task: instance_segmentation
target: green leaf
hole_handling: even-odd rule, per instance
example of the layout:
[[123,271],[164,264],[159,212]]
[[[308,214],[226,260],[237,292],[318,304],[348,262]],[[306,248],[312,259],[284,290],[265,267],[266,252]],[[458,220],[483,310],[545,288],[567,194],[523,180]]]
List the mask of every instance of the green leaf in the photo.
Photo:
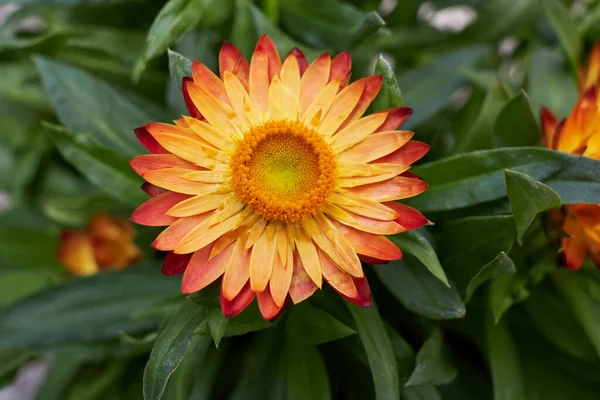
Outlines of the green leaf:
[[354,29],[350,32],[349,39],[348,48],[352,49],[357,47],[362,44],[369,39],[370,36],[382,27],[385,26],[385,22],[379,14],[375,11],[371,11],[366,14]]
[[477,118],[467,131],[463,134],[456,137],[456,144],[452,153],[460,153],[473,150],[491,148],[493,145],[493,138],[494,126],[499,114],[509,99],[510,95],[507,88],[501,82],[490,87],[482,104]]
[[[221,335],[221,337],[226,337],[242,335],[251,332],[259,331],[269,327],[274,324],[263,319],[256,302],[254,302],[239,314],[228,320],[225,331]],[[195,332],[196,334],[209,335],[213,336],[208,320],[199,325]],[[204,303],[192,300],[199,304],[203,304]],[[219,307],[219,312],[221,312]]]
[[388,264],[377,266],[374,270],[388,289],[408,310],[431,319],[443,319],[462,318],[466,312],[459,294],[454,286],[448,287],[432,275],[423,264],[413,257],[405,255],[403,260],[392,261]]
[[582,21],[578,24],[578,28],[581,35],[583,35],[591,31],[595,31],[597,35],[600,18],[600,4],[596,4],[596,6],[590,9],[588,9]]
[[6,100],[27,106],[38,108],[49,108],[48,100],[38,82],[36,82],[36,72],[30,62],[3,62],[0,66],[0,74],[3,78],[0,82],[0,95]]
[[391,342],[386,332],[382,319],[374,302],[373,301],[370,308],[363,308],[347,302],[347,305],[352,315],[357,326],[357,331],[366,352],[373,377],[375,388],[376,400],[399,399],[399,379],[396,362]]
[[134,129],[151,121],[163,118],[165,113],[157,107],[136,95],[114,87],[79,69],[39,56],[35,56],[34,61],[42,77],[42,81],[47,94],[60,120],[69,130],[89,134],[99,143],[112,149],[128,155],[135,155],[145,151],[133,133]]
[[88,135],[73,132],[56,125],[45,123],[44,127],[50,136],[63,157],[85,176],[88,180],[105,192],[121,202],[133,206],[137,206],[149,198],[140,188],[143,181],[130,167],[128,157],[119,154],[107,148],[98,145],[91,141]]
[[568,354],[578,358],[592,362],[597,359],[596,351],[572,311],[570,307],[562,298],[547,290],[537,287],[532,292],[528,300],[524,303],[530,320],[540,333],[561,350]]
[[495,147],[507,147],[532,146],[538,144],[542,138],[535,118],[532,111],[528,96],[521,90],[518,94],[508,101],[500,111],[493,130],[494,134],[493,139]]
[[502,276],[515,274],[516,269],[514,263],[505,252],[500,252],[497,257],[481,268],[477,274],[470,280],[465,292],[465,301],[468,302],[471,298],[476,289],[484,283]]
[[356,333],[353,329],[347,326],[325,311],[315,307],[306,302],[303,302],[293,307],[288,315],[286,319],[286,329],[289,336],[294,338],[299,342],[312,346],[340,339],[349,335]]
[[58,352],[54,357],[54,361],[47,373],[44,377],[38,390],[35,400],[61,400],[65,398],[71,385],[74,381],[78,373],[80,372],[84,365],[83,359],[79,356],[70,352]]
[[577,23],[572,19],[566,6],[558,0],[538,0],[538,2],[545,13],[561,45],[574,67],[578,67],[582,44],[582,40],[579,33]]
[[210,308],[208,311],[207,321],[210,332],[213,339],[216,347],[218,347],[220,342],[226,331],[228,324],[229,320],[225,317],[220,309],[214,308]]
[[389,63],[388,63],[381,54],[378,58],[375,68],[375,73],[383,75],[383,84],[379,93],[373,102],[373,106],[374,110],[378,111],[396,107],[400,107],[404,105],[401,91],[394,72]]
[[27,349],[15,348],[9,348],[7,349],[0,349],[0,379],[4,377],[8,374],[14,371],[21,366],[39,354],[36,352]]
[[490,306],[495,323],[499,322],[503,314],[512,306],[525,300],[529,297],[529,291],[527,287],[528,280],[524,276],[518,275],[506,275],[497,278],[490,284],[489,297]]
[[404,387],[405,383],[407,382],[415,367],[416,362],[415,357],[415,352],[408,342],[395,330],[388,325],[386,325],[386,331],[390,339],[396,360],[400,379],[401,386]]
[[138,57],[133,70],[133,78],[138,81],[150,60],[159,56],[165,52],[169,46],[174,43],[199,23],[206,25],[218,24],[228,17],[232,5],[232,1],[226,0],[169,0],[162,8],[154,20],[150,28],[142,54]]
[[517,351],[513,342],[508,328],[505,322],[494,323],[491,313],[487,311],[485,321],[485,334],[488,359],[493,382],[494,394],[494,400],[524,400],[528,399],[524,379],[521,370],[521,365]]
[[144,371],[143,390],[145,400],[160,400],[170,377],[177,368],[188,350],[194,337],[193,331],[206,317],[206,309],[187,300],[181,307],[177,313],[170,318],[158,337],[150,355],[149,359]]
[[407,400],[442,400],[442,397],[439,391],[433,386],[410,386],[402,389],[402,394],[401,398]]
[[445,348],[441,331],[437,328],[432,332],[418,352],[416,358],[416,366],[405,386],[432,385],[442,385],[452,382],[456,377],[458,373],[457,369],[453,366],[449,359],[449,356]]
[[450,287],[448,280],[433,248],[426,238],[415,230],[413,230],[389,237],[401,250],[412,254],[422,262],[433,275],[447,286]]
[[557,271],[552,275],[553,281],[569,305],[573,313],[599,355],[600,355],[600,284],[597,276],[599,271],[572,271],[563,269]]
[[286,342],[285,351],[288,395],[288,399],[293,400],[302,400],[307,399],[324,400],[331,399],[331,392],[328,379],[328,374],[323,360],[317,348],[313,346],[306,345],[305,342],[295,339],[291,339]]
[[546,181],[547,185],[559,194],[563,204],[596,203],[600,203],[600,161],[582,156],[577,156],[564,168],[558,172]]
[[181,89],[183,78],[187,76],[191,76],[192,62],[191,60],[176,52],[169,49],[168,51],[169,63],[169,68],[171,77],[173,81],[179,89]]
[[551,209],[558,208],[562,205],[560,196],[554,190],[542,183],[536,181],[527,175],[522,173],[505,170],[505,177],[507,190],[512,212],[515,218],[517,233],[517,239],[521,241],[527,230],[537,215],[542,212]]
[[[510,148],[502,149],[486,150],[457,155],[412,168],[412,172],[423,178],[429,185],[428,190],[416,197],[406,200],[409,205],[418,209],[422,212],[448,210],[466,207],[499,199],[506,196],[506,190],[504,173],[505,169],[524,173],[537,180],[545,181],[577,158],[568,154],[540,148]],[[553,189],[562,195],[562,190]],[[573,179],[563,174],[566,179]],[[600,163],[591,161],[595,165]],[[552,187],[549,181],[548,185]]]
[[168,299],[179,296],[180,277],[162,276],[157,265],[146,263],[129,269],[120,271],[106,271],[89,277],[70,279],[52,287],[40,291],[11,305],[0,313],[0,347],[13,347],[26,346],[34,348],[50,345],[79,343],[118,337],[123,332],[132,334],[154,328],[159,320],[157,316],[143,318],[135,316],[135,313]]

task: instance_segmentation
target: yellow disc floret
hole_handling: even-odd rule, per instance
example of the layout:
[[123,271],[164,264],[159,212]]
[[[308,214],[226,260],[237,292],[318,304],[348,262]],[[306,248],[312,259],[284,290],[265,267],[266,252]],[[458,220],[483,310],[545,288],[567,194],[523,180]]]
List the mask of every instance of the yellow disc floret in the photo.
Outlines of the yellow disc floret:
[[252,206],[267,219],[288,222],[296,222],[308,215],[320,210],[332,192],[335,185],[336,163],[334,153],[319,133],[307,127],[302,122],[283,120],[275,121],[271,120],[261,125],[251,127],[238,144],[230,163],[234,188],[240,200]]

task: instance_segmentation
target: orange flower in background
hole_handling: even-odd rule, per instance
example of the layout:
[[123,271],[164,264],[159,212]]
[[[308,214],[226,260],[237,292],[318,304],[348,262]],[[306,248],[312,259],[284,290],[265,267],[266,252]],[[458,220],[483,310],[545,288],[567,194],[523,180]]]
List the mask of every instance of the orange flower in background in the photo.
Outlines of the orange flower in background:
[[593,46],[588,58],[588,62],[587,67],[581,67],[578,72],[579,74],[579,87],[582,94],[586,92],[592,88],[596,88],[596,90],[600,90],[600,41]]
[[[591,86],[578,102],[566,120],[560,123],[554,115],[546,108],[542,108],[541,115],[542,130],[545,144],[549,148],[560,151],[587,156],[591,158],[600,159],[600,110],[597,99],[596,88]],[[563,252],[567,266],[572,269],[580,268],[588,251],[596,265],[600,267],[600,205],[594,204],[572,204],[563,206],[563,212],[557,212],[553,213],[554,220],[560,224],[569,237],[562,239]]]
[[223,44],[219,57],[220,77],[195,60],[192,70],[193,78],[184,78],[182,91],[191,116],[176,120],[174,124],[150,123],[136,131],[138,138],[152,154],[137,156],[130,162],[135,171],[147,181],[143,188],[153,197],[133,212],[132,220],[143,225],[168,227],[152,243],[156,249],[169,252],[162,267],[165,274],[183,273],[182,293],[191,293],[202,289],[221,276],[221,305],[223,313],[228,317],[238,314],[256,297],[264,319],[274,319],[281,311],[288,297],[296,304],[309,297],[326,282],[347,299],[362,306],[370,305],[370,292],[359,258],[386,260],[401,259],[401,251],[385,236],[420,227],[428,222],[420,212],[394,201],[420,194],[428,184],[406,171],[428,151],[428,145],[410,140],[414,133],[396,130],[410,115],[411,109],[401,107],[362,116],[380,89],[383,78],[378,75],[360,79],[348,86],[352,61],[346,51],[332,59],[326,52],[309,65],[303,54],[295,48],[282,62],[272,41],[265,35],[259,41],[250,63],[229,43]]
[[141,255],[139,249],[133,242],[134,232],[129,221],[125,219],[115,219],[104,213],[98,213],[91,219],[86,230],[63,230],[57,256],[63,265],[68,269],[70,273],[77,276],[92,275],[103,269],[122,269],[139,260]]

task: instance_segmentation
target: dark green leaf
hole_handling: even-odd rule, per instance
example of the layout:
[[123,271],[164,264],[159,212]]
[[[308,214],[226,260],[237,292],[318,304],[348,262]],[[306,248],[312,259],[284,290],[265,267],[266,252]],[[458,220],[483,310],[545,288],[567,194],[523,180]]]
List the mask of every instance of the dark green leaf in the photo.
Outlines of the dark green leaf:
[[509,99],[510,95],[507,88],[501,83],[491,85],[484,100],[477,118],[470,127],[463,135],[457,135],[456,144],[452,153],[460,153],[474,150],[491,148],[493,144],[493,138],[494,126],[499,114]]
[[582,156],[574,158],[566,167],[547,180],[546,184],[560,195],[563,204],[594,203],[600,203],[600,161]]
[[503,314],[512,306],[525,300],[529,297],[529,291],[526,286],[528,282],[526,278],[517,274],[515,275],[507,275],[496,278],[490,285],[489,296],[490,307],[494,318],[495,324],[499,322]]
[[235,0],[235,10],[231,36],[231,40],[244,56],[250,58],[253,52],[257,40],[259,36],[255,28],[252,11],[252,2],[249,0]]
[[191,60],[176,52],[169,49],[168,51],[169,61],[169,68],[171,77],[173,81],[179,89],[181,89],[183,77],[191,76],[192,61]]
[[[205,360],[212,341],[210,337],[196,335],[193,338],[186,353],[169,380],[169,386],[173,388],[173,394],[174,400],[187,400],[191,398],[190,394],[194,388],[198,370]],[[199,397],[192,397],[195,400]]]
[[6,349],[0,349],[0,378],[2,378],[15,370],[37,355],[38,353],[27,349],[11,348]]
[[410,386],[402,389],[402,399],[409,400],[442,400],[442,397],[438,390],[433,386]]
[[385,22],[382,18],[376,11],[371,11],[366,14],[354,29],[350,32],[349,37],[348,47],[351,49],[357,47],[361,44],[365,42],[370,36],[382,27],[385,26]]
[[416,167],[411,171],[423,178],[429,185],[429,189],[422,194],[407,201],[408,204],[422,211],[439,211],[460,208],[495,200],[506,196],[504,169],[509,169],[527,174],[537,180],[545,180],[575,159],[572,155],[539,148],[509,148],[479,151],[454,156]]
[[356,323],[358,333],[367,355],[375,386],[376,400],[399,399],[399,379],[396,362],[391,342],[387,334],[376,306],[373,301],[370,308],[363,308],[350,303],[346,303]]
[[568,56],[574,68],[579,64],[579,60],[582,44],[577,24],[571,17],[568,8],[558,0],[537,0],[544,11],[561,45]]
[[566,353],[578,358],[585,360],[593,361],[597,359],[596,352],[585,332],[577,320],[568,304],[565,304],[564,300],[558,296],[546,290],[537,287],[531,294],[529,298],[524,304],[528,312],[529,318],[538,331],[560,349]]
[[286,320],[286,327],[288,334],[296,340],[310,346],[317,345],[342,338],[355,333],[355,331],[338,320],[328,313],[311,305],[307,302],[303,302],[293,307]]
[[400,249],[413,255],[421,261],[433,275],[447,286],[450,287],[447,278],[434,250],[430,243],[418,231],[413,230],[389,237]]
[[533,146],[540,142],[541,134],[532,111],[528,96],[521,90],[517,95],[512,98],[500,111],[494,127],[494,136],[493,136],[495,147],[524,146]]
[[[228,320],[225,331],[221,336],[225,337],[242,335],[247,333],[265,329],[274,324],[263,319],[256,302],[254,302],[238,315]],[[197,334],[212,335],[211,329],[207,320],[198,326],[195,332]],[[220,309],[217,310],[221,313]]]
[[448,287],[430,273],[425,266],[413,257],[405,255],[403,260],[393,261],[386,265],[377,266],[375,270],[388,290],[409,310],[431,319],[443,319],[460,318],[464,316],[465,310],[459,294],[454,286]]
[[291,339],[286,342],[285,350],[288,394],[289,400],[302,400],[307,399],[324,400],[331,399],[331,395],[328,378],[328,374],[321,356],[317,348],[297,339]]
[[495,400],[524,400],[528,399],[524,379],[521,370],[521,366],[518,354],[512,339],[508,328],[505,322],[494,323],[492,315],[488,312],[485,319],[485,333],[489,364],[493,382]]
[[542,212],[551,209],[558,208],[562,205],[560,196],[555,191],[544,184],[536,181],[527,175],[522,173],[505,170],[505,177],[507,192],[512,210],[515,220],[518,240],[521,241],[525,233],[537,215]]
[[131,169],[128,158],[109,149],[98,145],[91,141],[88,135],[73,132],[49,123],[43,125],[64,158],[82,173],[86,178],[100,189],[122,202],[133,206],[137,206],[148,199],[147,195],[139,188],[144,181]]
[[594,31],[594,29],[597,34],[600,20],[600,4],[597,3],[595,6],[590,9],[588,9],[585,15],[583,20],[579,23],[578,28],[580,33],[583,34],[588,33],[588,31]]
[[159,267],[154,264],[145,264],[121,271],[106,271],[90,277],[70,279],[58,285],[48,288],[15,303],[0,313],[0,347],[22,346],[39,347],[46,345],[85,342],[118,337],[121,330],[131,334],[155,327],[158,321],[156,317],[147,318],[135,317],[135,313],[165,300],[179,295],[180,278],[161,276]]
[[170,377],[177,368],[188,350],[194,337],[193,331],[206,317],[206,309],[190,301],[186,301],[181,307],[177,313],[170,318],[158,337],[150,355],[149,359],[144,371],[143,391],[145,400],[160,400]]
[[386,324],[386,331],[390,339],[396,360],[400,379],[401,386],[403,387],[408,380],[414,369],[416,361],[415,358],[415,353],[410,345],[399,333]]
[[380,54],[375,67],[375,73],[383,75],[383,84],[379,93],[373,102],[373,108],[377,111],[396,107],[400,107],[404,105],[400,88],[396,79],[396,75],[388,62]]
[[477,288],[487,281],[495,279],[501,276],[510,275],[514,274],[516,270],[515,266],[511,259],[504,252],[500,252],[497,257],[481,268],[477,274],[470,280],[466,289],[465,298],[467,302],[471,299],[471,297]]
[[76,354],[70,353],[60,352],[56,354],[49,370],[45,376],[38,390],[35,400],[61,400],[65,398],[72,383],[84,364],[82,358]]
[[435,328],[418,352],[416,358],[416,366],[410,377],[406,383],[406,386],[433,385],[442,385],[452,382],[456,377],[458,372],[449,360],[449,356],[445,348],[441,331]]
[[218,347],[220,342],[226,331],[228,324],[229,320],[225,317],[220,309],[214,308],[210,308],[208,311],[207,321],[210,333],[214,341],[216,347]]
[[147,123],[164,117],[164,112],[144,99],[120,89],[117,89],[85,72],[76,68],[38,56],[34,60],[41,75],[44,87],[60,120],[69,130],[89,134],[99,143],[122,153],[133,155],[143,152],[143,148],[134,135],[133,130],[138,127]]
[[592,343],[598,354],[600,354],[600,284],[597,277],[595,280],[591,275],[597,275],[599,271],[592,271],[588,272],[580,271],[572,271],[563,269],[557,271],[552,275],[554,283],[558,288],[571,308],[574,315]]

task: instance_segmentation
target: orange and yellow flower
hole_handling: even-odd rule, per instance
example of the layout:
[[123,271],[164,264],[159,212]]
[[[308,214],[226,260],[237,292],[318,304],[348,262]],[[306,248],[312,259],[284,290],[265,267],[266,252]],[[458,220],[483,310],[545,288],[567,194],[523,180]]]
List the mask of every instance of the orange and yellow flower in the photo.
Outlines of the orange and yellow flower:
[[138,138],[152,154],[137,156],[130,162],[135,171],[147,181],[143,188],[153,197],[138,208],[131,217],[134,222],[151,226],[168,226],[152,243],[156,249],[168,252],[163,267],[164,274],[183,273],[182,293],[196,292],[221,277],[221,308],[226,317],[236,315],[256,297],[264,319],[276,318],[289,298],[296,304],[311,296],[325,281],[350,301],[363,306],[370,305],[370,291],[359,259],[393,260],[401,258],[401,252],[385,235],[395,234],[424,225],[429,221],[419,212],[395,201],[419,194],[428,187],[424,181],[405,171],[428,151],[428,145],[411,140],[413,132],[395,130],[412,114],[410,108],[398,107],[362,117],[382,86],[382,76],[370,76],[349,84],[351,64],[349,53],[344,52],[332,59],[326,52],[309,65],[301,51],[294,49],[282,61],[272,41],[264,35],[257,44],[250,63],[229,43],[223,44],[219,56],[220,77],[198,62],[193,63],[192,78],[184,78],[182,90],[190,115],[175,121],[175,125],[153,122],[135,130]]
[[[580,73],[580,87],[582,91],[582,95],[569,116],[562,123],[546,108],[541,109],[541,122],[544,141],[548,148],[569,153],[583,155],[591,158],[600,159],[600,100],[596,85],[600,83],[600,43],[592,49],[587,69],[582,69]],[[594,204],[571,204],[564,206],[562,212],[552,212],[553,219],[561,225],[563,229],[569,236],[562,239],[563,252],[567,266],[572,269],[580,268],[588,252],[596,265],[600,268],[600,205]]]
[[121,269],[138,261],[141,255],[139,249],[133,242],[134,232],[129,221],[125,219],[115,219],[104,213],[98,213],[90,221],[86,230],[64,230],[61,235],[57,256],[60,261],[71,274],[78,276],[92,275],[103,269]]

